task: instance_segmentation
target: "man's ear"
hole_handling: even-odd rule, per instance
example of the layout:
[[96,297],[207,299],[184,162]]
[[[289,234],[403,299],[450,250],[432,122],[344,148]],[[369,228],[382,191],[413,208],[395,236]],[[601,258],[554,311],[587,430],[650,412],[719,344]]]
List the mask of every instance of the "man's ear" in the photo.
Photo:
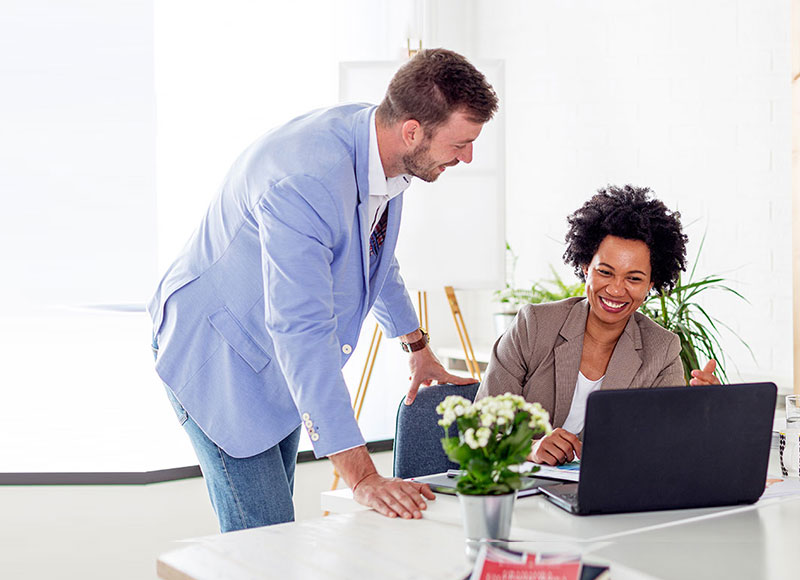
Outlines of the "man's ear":
[[412,118],[404,122],[401,126],[401,136],[405,145],[410,148],[416,146],[416,144],[422,141],[423,133],[420,123]]

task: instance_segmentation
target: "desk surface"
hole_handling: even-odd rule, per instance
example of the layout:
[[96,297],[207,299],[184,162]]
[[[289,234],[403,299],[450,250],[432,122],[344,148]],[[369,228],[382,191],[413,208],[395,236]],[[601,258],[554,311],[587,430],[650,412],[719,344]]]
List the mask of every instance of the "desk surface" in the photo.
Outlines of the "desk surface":
[[[579,553],[588,561],[611,565],[613,579],[758,578],[777,580],[797,578],[796,549],[793,544],[800,535],[800,496],[789,496],[763,500],[754,505],[725,508],[582,517],[569,515],[538,496],[518,500],[512,531],[513,547],[530,551],[565,551]],[[368,578],[463,579],[470,568],[464,553],[464,539],[456,498],[442,497],[431,503],[422,520],[388,519],[368,510],[333,515],[329,517],[202,538],[187,547],[160,556],[158,564],[158,575],[165,580],[202,580],[216,578],[243,580],[270,578]]]

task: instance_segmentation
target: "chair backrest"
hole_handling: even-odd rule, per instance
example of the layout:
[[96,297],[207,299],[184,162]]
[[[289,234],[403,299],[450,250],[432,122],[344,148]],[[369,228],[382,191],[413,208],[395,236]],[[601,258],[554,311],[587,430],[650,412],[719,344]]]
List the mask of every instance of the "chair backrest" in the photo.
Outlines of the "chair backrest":
[[[480,383],[468,385],[443,384],[420,388],[412,405],[405,405],[404,398],[400,403],[397,414],[394,447],[394,476],[401,478],[418,477],[460,467],[449,460],[441,446],[441,440],[444,435],[444,429],[437,423],[440,418],[436,411],[438,404],[448,395],[458,395],[473,401]],[[456,435],[456,425],[450,425],[450,436]]]

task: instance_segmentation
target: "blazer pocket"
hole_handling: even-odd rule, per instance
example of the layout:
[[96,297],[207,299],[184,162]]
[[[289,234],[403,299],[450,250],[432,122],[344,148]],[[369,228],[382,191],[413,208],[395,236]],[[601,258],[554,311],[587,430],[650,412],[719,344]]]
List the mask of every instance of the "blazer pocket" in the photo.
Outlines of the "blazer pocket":
[[213,328],[218,332],[229,346],[257,373],[264,369],[270,361],[270,357],[261,347],[247,332],[227,307],[223,308],[211,314],[208,319]]

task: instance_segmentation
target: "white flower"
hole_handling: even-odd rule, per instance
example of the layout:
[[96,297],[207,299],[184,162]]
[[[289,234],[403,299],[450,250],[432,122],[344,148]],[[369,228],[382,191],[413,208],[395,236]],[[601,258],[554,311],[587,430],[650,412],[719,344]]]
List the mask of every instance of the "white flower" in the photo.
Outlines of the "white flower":
[[475,430],[472,428],[468,428],[464,434],[464,439],[467,444],[470,448],[475,449],[479,448],[480,446],[479,442],[475,439]]
[[437,413],[444,417],[437,423],[446,428],[450,426],[456,419],[459,416],[465,415],[471,406],[469,401],[463,397],[455,395],[450,395],[443,400],[436,408]]
[[446,428],[450,426],[456,419],[456,415],[452,410],[448,409],[444,413],[443,419],[439,420],[438,424]]
[[476,432],[476,436],[478,440],[479,446],[483,448],[487,445],[492,432],[490,428],[484,427],[480,427]]

